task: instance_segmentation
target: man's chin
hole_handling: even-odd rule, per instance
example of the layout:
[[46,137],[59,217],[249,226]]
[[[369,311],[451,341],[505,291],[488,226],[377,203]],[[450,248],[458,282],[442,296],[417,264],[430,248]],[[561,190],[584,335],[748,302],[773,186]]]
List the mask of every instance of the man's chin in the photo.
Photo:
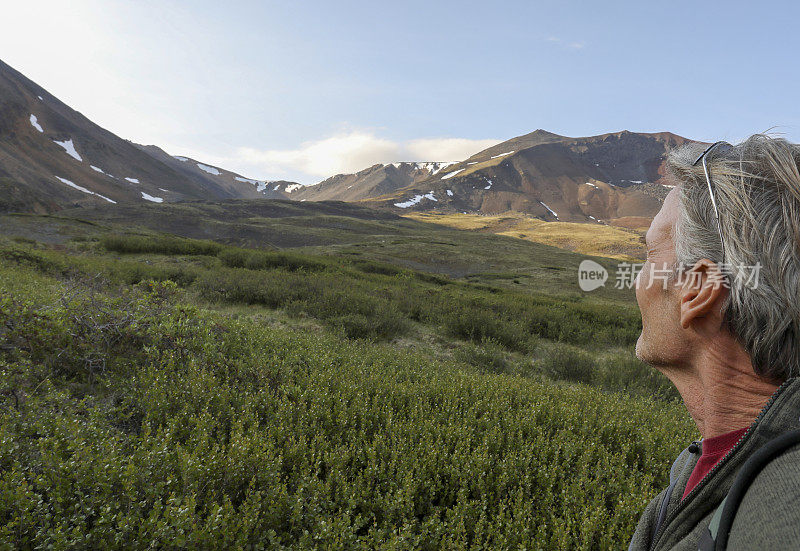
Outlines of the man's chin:
[[641,361],[649,365],[654,366],[657,364],[653,356],[652,351],[650,351],[644,338],[644,334],[640,334],[635,346],[635,356]]
[[642,362],[659,371],[663,371],[664,368],[673,367],[676,363],[674,356],[664,354],[664,348],[654,347],[649,344],[647,339],[640,335],[635,346],[635,356]]
[[635,356],[640,360],[646,363],[648,362],[643,356],[643,348],[644,350],[643,341],[643,336],[644,335],[640,334],[635,345]]

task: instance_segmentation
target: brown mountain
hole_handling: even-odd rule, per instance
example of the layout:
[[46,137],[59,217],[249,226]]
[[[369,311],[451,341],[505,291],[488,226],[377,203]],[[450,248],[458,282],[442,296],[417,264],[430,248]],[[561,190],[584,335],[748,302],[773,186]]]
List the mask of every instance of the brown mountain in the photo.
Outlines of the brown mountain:
[[70,206],[172,201],[198,199],[206,200],[274,196],[284,197],[282,190],[293,184],[282,182],[259,182],[191,160],[181,161],[152,146],[138,146],[119,137],[97,125],[59,100],[17,71],[0,61],[0,210],[49,212]]
[[340,174],[327,179],[315,185],[302,188],[292,192],[291,199],[319,201],[328,200],[355,201],[382,196],[419,183],[436,174],[449,164],[447,163],[430,162],[426,163],[410,162],[401,162],[388,164],[377,164],[353,174]]
[[260,198],[285,199],[290,196],[286,189],[293,190],[301,185],[296,183],[282,180],[272,181],[247,178],[223,168],[212,165],[184,156],[171,155],[155,145],[134,145],[172,168],[184,176],[208,189],[219,189],[229,197],[242,198]]
[[418,176],[406,186],[376,185],[374,174],[387,172],[383,164],[352,175],[341,175],[303,190],[303,197],[309,200],[333,199],[353,201],[358,200],[399,211],[412,210],[451,212],[474,212],[492,214],[513,211],[525,213],[548,220],[573,221],[611,221],[624,225],[640,225],[641,219],[652,218],[666,195],[664,162],[667,151],[689,140],[667,132],[649,134],[624,131],[589,137],[572,138],[538,130],[529,134],[514,138],[480,152],[467,159]]

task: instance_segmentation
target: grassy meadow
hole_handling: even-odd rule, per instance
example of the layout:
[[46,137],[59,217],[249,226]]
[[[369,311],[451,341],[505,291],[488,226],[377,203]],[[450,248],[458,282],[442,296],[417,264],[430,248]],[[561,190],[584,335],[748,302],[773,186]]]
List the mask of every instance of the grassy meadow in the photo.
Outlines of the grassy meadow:
[[561,248],[582,254],[600,256],[631,261],[642,261],[646,254],[643,238],[644,231],[603,224],[591,224],[568,222],[547,222],[524,214],[510,213],[495,215],[463,214],[445,214],[418,212],[405,215],[409,219],[443,225],[453,228],[479,231],[499,235],[503,235]]
[[[198,549],[616,549],[624,547],[645,504],[666,484],[669,462],[696,433],[669,383],[630,354],[641,327],[635,302],[621,290],[582,295],[573,283],[581,255],[508,237],[466,232],[393,217],[378,219],[344,210],[315,219],[303,209],[273,217],[228,218],[232,209],[197,204],[182,207],[187,218],[204,209],[197,227],[157,227],[180,222],[180,211],[171,218],[135,211],[138,225],[100,213],[54,217],[4,216],[0,225],[0,549],[141,548]],[[196,234],[217,232],[225,237],[207,241]]]

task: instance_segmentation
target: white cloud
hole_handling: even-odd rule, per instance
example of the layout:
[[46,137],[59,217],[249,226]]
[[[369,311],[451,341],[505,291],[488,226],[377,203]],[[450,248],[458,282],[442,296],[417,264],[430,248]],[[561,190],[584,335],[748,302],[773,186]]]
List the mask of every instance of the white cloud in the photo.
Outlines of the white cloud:
[[546,38],[545,37],[545,41],[552,43],[561,47],[562,48],[572,50],[579,50],[584,48],[585,44],[584,42],[562,40],[560,37],[550,36]]
[[500,142],[494,139],[440,138],[424,138],[401,142],[386,139],[366,131],[351,131],[315,141],[303,142],[297,149],[273,150],[259,150],[251,148],[240,148],[232,161],[257,168],[261,172],[274,174],[296,171],[323,179],[341,173],[353,173],[375,164],[403,161],[458,161]]
[[499,143],[502,140],[490,139],[481,139],[477,140],[461,138],[424,138],[410,141],[405,147],[409,154],[408,160],[419,161],[460,161],[476,153]]
[[265,171],[270,172],[285,170],[295,170],[316,176],[325,177],[340,173],[355,172],[376,163],[387,163],[396,160],[399,153],[399,147],[397,143],[362,132],[352,132],[333,136],[322,140],[304,142],[297,149],[275,150],[258,150],[251,148],[241,148],[236,155],[249,164],[262,166]]

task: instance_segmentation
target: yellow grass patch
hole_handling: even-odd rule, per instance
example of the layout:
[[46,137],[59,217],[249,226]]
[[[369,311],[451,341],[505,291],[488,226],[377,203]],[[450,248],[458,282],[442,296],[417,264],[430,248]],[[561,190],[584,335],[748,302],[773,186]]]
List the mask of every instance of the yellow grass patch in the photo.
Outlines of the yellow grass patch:
[[510,213],[498,215],[407,213],[405,217],[419,221],[438,224],[459,229],[472,230],[514,237],[561,248],[580,253],[629,260],[643,260],[646,254],[643,238],[644,232],[602,224],[566,222],[548,222],[519,213]]

